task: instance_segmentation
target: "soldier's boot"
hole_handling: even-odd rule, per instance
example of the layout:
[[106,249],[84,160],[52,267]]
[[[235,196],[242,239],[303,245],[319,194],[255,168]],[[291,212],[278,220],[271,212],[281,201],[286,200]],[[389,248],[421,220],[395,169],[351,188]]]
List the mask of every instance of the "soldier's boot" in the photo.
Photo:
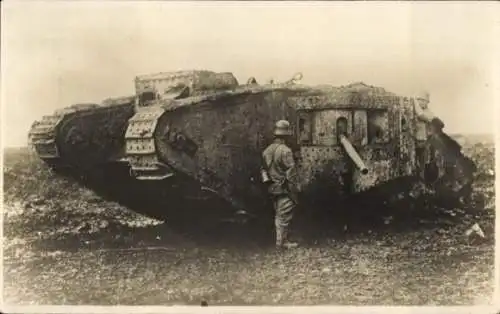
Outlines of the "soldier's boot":
[[288,249],[294,248],[298,247],[298,243],[289,241],[288,238],[288,232],[283,228],[277,228],[276,231],[276,247],[279,249],[283,248]]
[[298,247],[298,243],[296,242],[294,242],[286,241],[283,245],[284,248],[289,249],[296,248]]

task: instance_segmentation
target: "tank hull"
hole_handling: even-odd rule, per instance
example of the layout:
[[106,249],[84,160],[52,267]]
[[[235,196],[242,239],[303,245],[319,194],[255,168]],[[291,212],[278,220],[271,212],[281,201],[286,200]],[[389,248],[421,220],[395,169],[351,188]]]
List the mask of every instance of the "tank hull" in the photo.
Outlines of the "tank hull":
[[[200,189],[211,193],[216,197],[226,200],[235,210],[244,210],[258,216],[269,210],[268,196],[260,181],[261,153],[272,141],[274,121],[281,119],[297,122],[303,109],[301,102],[317,95],[321,95],[321,91],[301,88],[274,88],[249,89],[212,98],[208,97],[190,101],[176,101],[161,103],[156,106],[139,110],[131,120],[138,124],[130,123],[127,133],[127,154],[132,170],[138,180],[160,181],[181,175],[199,184]],[[325,204],[338,202],[358,193],[364,192],[402,178],[411,178],[416,172],[415,155],[403,154],[415,147],[413,141],[399,142],[399,130],[387,134],[387,141],[370,145],[352,136],[352,147],[366,163],[369,170],[368,175],[353,166],[348,154],[341,145],[301,145],[298,139],[298,132],[294,132],[290,145],[296,156],[301,188],[301,198],[308,202],[321,200]],[[396,110],[390,110],[388,122],[396,125],[399,118]],[[386,105],[378,108],[390,108],[394,102],[401,102],[400,98],[388,98]],[[329,102],[335,106],[335,111],[339,113],[338,104]],[[352,109],[348,99],[344,105]]]
[[196,105],[191,105],[187,102],[167,103],[138,111],[130,124],[126,135],[127,155],[133,173],[138,180],[161,182],[170,178],[181,177],[188,181],[195,182],[199,185],[199,191],[217,198],[225,200],[234,210],[242,210],[258,214],[259,210],[267,211],[267,196],[260,182],[261,153],[272,140],[272,127],[276,117],[294,118],[295,110],[286,100],[292,95],[300,94],[302,91],[284,90],[272,90],[270,91],[240,93],[236,95],[219,96],[215,99],[206,98],[202,100],[197,100]]
[[[161,219],[180,217],[190,220],[194,217],[223,216],[242,210],[257,216],[266,216],[272,213],[267,193],[260,179],[262,151],[273,141],[273,126],[276,121],[284,119],[292,122],[294,131],[289,143],[296,157],[300,183],[300,199],[306,204],[333,209],[338,202],[363,194],[377,195],[382,198],[410,189],[412,184],[423,180],[431,159],[440,170],[444,167],[436,156],[451,149],[441,141],[435,140],[428,143],[433,149],[417,149],[423,145],[414,138],[417,119],[411,98],[397,96],[380,89],[359,85],[336,89],[332,88],[325,89],[286,84],[241,86],[228,90],[187,96],[191,85],[184,86],[181,93],[138,106],[134,96],[107,101],[101,106],[67,110],[46,118],[33,126],[30,135],[33,146],[43,160],[59,171],[63,171],[102,195],[126,205],[137,212]],[[446,178],[445,172],[440,171],[429,186],[447,187],[438,178]],[[346,134],[339,137],[340,125],[345,126]],[[451,163],[459,163],[461,154],[457,153]],[[173,80],[176,76],[169,75],[167,80]]]

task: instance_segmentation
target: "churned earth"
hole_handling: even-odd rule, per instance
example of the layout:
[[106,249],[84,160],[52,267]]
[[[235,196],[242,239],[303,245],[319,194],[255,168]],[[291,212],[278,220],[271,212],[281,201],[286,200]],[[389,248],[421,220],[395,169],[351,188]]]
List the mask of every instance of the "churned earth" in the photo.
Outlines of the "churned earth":
[[[353,217],[326,221],[300,229],[297,235],[303,242],[300,248],[280,253],[274,250],[269,226],[252,222],[228,222],[207,228],[178,229],[166,222],[155,221],[135,213],[113,202],[105,200],[67,178],[57,177],[26,149],[7,149],[4,153],[4,206],[3,210],[4,304],[9,305],[149,305],[199,304],[204,300],[210,305],[328,305],[487,305],[492,301],[494,265],[494,217],[495,211],[493,138],[459,137],[465,152],[477,162],[479,168],[474,189],[476,207],[471,213],[458,209],[444,209],[434,206],[419,208],[403,203],[392,211],[373,209],[369,219],[356,214],[356,208],[349,209]],[[464,234],[476,222],[486,237]]]

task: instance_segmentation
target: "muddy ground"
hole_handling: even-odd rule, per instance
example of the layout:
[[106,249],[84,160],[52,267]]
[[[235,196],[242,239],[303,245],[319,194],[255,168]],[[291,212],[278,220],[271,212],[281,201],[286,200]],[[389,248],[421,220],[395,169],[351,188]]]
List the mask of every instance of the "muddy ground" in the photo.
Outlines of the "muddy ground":
[[[156,221],[137,214],[113,202],[104,200],[68,179],[57,177],[26,149],[7,149],[4,154],[4,303],[12,305],[50,304],[55,305],[148,305],[199,304],[204,300],[210,305],[289,305],[327,304],[332,305],[456,305],[489,304],[492,298],[494,266],[494,162],[492,138],[460,137],[465,152],[477,162],[479,169],[474,189],[476,205],[472,212],[431,206],[416,208],[410,204],[369,217],[357,215],[357,208],[349,209],[350,218],[334,218],[322,224],[313,222],[298,231],[297,236],[302,242],[301,247],[293,251],[275,252],[272,236],[266,225],[254,222],[222,223],[211,228],[178,229],[166,222]],[[463,235],[474,223],[478,223],[486,237]]]

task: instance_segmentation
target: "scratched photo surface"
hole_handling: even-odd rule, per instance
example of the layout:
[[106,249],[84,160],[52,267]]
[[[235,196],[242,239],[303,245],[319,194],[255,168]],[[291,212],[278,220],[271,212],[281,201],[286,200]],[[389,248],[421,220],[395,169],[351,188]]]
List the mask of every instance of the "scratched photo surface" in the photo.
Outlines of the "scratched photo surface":
[[[494,267],[495,207],[494,100],[497,5],[493,3],[369,3],[341,4],[243,3],[11,2],[2,5],[3,280],[5,305],[484,305],[492,303]],[[270,164],[268,156],[282,158]]]

